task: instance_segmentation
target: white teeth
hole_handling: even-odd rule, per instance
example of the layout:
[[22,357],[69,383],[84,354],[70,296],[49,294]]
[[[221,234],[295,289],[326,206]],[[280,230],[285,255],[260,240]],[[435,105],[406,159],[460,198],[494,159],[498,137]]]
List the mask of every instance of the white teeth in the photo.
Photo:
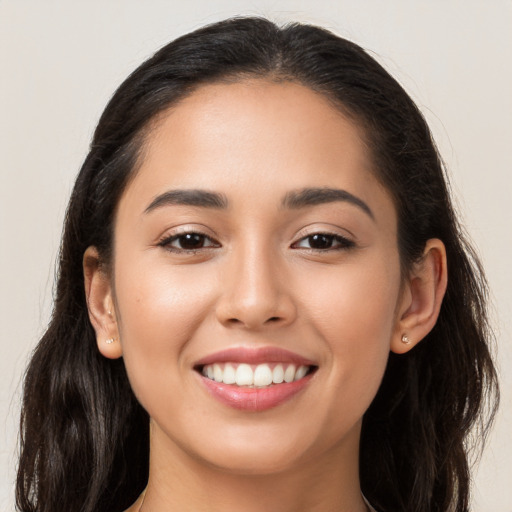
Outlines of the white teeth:
[[262,364],[257,366],[254,372],[254,385],[259,387],[266,386],[270,385],[272,383],[273,375],[272,371],[267,364]]
[[309,367],[304,366],[300,366],[297,370],[295,374],[294,380],[298,380],[302,378],[307,374],[308,368]]
[[226,364],[224,370],[223,377],[222,381],[226,384],[234,384],[236,381],[236,375],[235,370],[232,365],[228,364]]
[[284,380],[284,370],[282,365],[278,364],[274,369],[273,371],[272,378],[272,382],[276,384],[281,384]]
[[289,365],[284,374],[284,381],[287,383],[289,383],[293,381],[295,376],[295,365]]
[[289,383],[303,378],[308,374],[309,367],[304,365],[298,367],[293,364],[285,364],[279,363],[272,369],[270,364],[262,364],[256,365],[229,363],[213,363],[215,364],[205,365],[202,369],[202,374],[206,377],[217,382],[227,384],[235,384],[238,386],[246,386],[265,387],[274,384]]
[[240,364],[236,371],[236,385],[241,386],[245,385],[249,386],[254,384],[254,376],[253,372],[251,368],[248,364]]
[[219,364],[214,364],[213,367],[213,372],[214,380],[218,382],[222,382],[223,380],[223,373],[222,369]]

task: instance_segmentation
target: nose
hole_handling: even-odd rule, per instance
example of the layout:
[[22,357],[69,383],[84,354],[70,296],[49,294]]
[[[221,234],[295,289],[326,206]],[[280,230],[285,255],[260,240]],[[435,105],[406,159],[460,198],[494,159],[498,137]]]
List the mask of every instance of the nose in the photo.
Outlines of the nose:
[[296,306],[292,296],[291,288],[277,256],[255,249],[242,251],[237,254],[233,254],[226,266],[222,281],[219,285],[221,290],[216,309],[217,320],[227,327],[235,327],[253,330],[260,330],[272,327],[283,326],[292,323],[296,316]]

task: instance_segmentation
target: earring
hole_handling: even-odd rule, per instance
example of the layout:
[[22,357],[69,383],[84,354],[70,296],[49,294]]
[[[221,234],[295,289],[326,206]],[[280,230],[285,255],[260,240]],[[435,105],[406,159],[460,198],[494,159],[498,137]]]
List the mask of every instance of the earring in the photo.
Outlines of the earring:
[[110,339],[106,339],[105,342],[107,344],[111,344],[115,342],[115,338],[108,338]]
[[402,343],[406,344],[410,344],[411,342],[411,341],[407,335],[408,334],[403,334],[401,339]]

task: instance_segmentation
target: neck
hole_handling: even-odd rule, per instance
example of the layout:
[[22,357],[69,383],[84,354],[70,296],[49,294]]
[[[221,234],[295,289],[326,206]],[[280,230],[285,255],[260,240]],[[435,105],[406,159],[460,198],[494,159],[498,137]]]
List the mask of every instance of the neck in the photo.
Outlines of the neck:
[[[153,431],[151,439],[150,475],[141,512],[158,512],[178,510],[187,510],[215,512],[261,512],[271,510],[283,512],[366,512],[367,508],[361,496],[358,471],[358,447],[360,426],[338,445],[319,456],[301,461],[288,468],[263,474],[244,474],[212,466],[206,462],[193,457],[169,441],[163,442]],[[129,512],[141,509],[142,497]]]

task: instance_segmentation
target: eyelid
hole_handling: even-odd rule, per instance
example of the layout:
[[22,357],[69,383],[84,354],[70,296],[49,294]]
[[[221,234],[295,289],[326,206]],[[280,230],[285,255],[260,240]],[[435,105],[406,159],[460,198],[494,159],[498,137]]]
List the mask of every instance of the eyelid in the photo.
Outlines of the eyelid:
[[207,237],[215,240],[219,237],[211,229],[201,224],[189,223],[191,224],[183,224],[175,226],[169,227],[159,236],[156,242],[157,244],[164,240],[171,238],[175,236],[183,235],[191,233],[196,233]]
[[[337,250],[349,249],[355,246],[355,243],[351,240],[343,236],[335,234],[329,233],[315,233],[301,238],[292,244],[292,248],[297,249],[303,249],[318,252],[325,252]],[[302,242],[316,235],[323,235],[331,238],[339,244],[331,247],[323,248],[308,247],[304,247],[300,245]]]
[[348,229],[333,225],[322,223],[314,223],[316,224],[309,225],[302,228],[297,232],[293,238],[297,241],[303,238],[317,234],[323,234],[332,236],[336,236],[356,243],[357,237],[350,231]]
[[[291,244],[291,248],[307,250],[317,252],[326,252],[338,250],[347,250],[357,246],[355,236],[347,230],[343,230],[349,234],[341,234],[339,228],[321,226],[319,225],[315,225],[313,226],[306,226],[299,231],[294,238],[294,242]],[[323,235],[334,238],[340,245],[324,249],[316,248],[300,247],[298,244],[310,237],[315,236],[316,235]]]
[[[222,247],[216,236],[208,232],[212,230],[194,225],[182,225],[166,230],[164,234],[158,238],[156,245],[172,252],[188,254],[220,247]],[[204,237],[212,243],[208,246],[195,249],[182,249],[169,246],[171,242],[188,234],[196,234]]]

